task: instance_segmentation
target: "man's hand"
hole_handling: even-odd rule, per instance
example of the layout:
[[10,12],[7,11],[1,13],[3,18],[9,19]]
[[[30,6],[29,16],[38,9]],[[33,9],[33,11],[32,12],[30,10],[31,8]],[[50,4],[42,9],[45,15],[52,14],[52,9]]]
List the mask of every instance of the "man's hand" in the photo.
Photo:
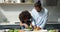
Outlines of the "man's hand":
[[34,30],[41,30],[41,28],[36,26],[34,26]]
[[24,32],[24,30],[18,30],[18,32]]
[[36,27],[38,26],[34,26],[34,29],[38,28]]
[[25,28],[28,28],[28,25],[24,23]]
[[36,28],[39,30],[41,30],[41,28],[39,27]]

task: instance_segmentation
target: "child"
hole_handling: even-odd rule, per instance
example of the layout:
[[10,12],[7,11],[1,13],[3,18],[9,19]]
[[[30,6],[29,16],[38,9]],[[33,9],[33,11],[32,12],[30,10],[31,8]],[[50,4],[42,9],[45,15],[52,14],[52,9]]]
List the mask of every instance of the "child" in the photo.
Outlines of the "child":
[[31,23],[31,19],[30,21],[31,17],[30,13],[26,10],[21,13],[19,15],[20,23],[21,28],[22,27],[25,26],[23,27],[28,28],[29,25],[30,27]]

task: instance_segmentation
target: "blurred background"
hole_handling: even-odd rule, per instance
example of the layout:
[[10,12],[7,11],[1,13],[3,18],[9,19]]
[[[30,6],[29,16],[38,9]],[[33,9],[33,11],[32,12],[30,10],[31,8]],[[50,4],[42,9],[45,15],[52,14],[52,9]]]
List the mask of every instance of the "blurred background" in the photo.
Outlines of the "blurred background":
[[[7,0],[0,0],[0,25],[15,25],[19,25],[19,21],[20,22],[18,17],[19,15],[19,13],[22,13],[20,12],[26,10],[31,11],[34,7],[34,5],[33,4],[37,1],[39,0],[22,0],[24,1],[20,0],[9,0],[11,1]],[[40,0],[42,4],[42,7],[44,7],[48,9],[49,13],[47,24],[53,24],[53,26],[55,26],[56,29],[57,26],[54,25],[57,24],[55,25],[59,24],[58,27],[60,25],[60,0]],[[2,26],[2,27],[3,27],[4,26]]]

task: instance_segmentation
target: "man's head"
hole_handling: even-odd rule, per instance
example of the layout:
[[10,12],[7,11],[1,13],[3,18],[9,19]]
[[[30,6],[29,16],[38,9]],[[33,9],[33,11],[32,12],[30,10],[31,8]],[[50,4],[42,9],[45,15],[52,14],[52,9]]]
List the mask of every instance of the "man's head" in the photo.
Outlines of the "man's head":
[[26,10],[24,11],[23,12],[19,14],[19,19],[22,21],[28,21],[31,17],[30,13]]
[[34,6],[38,13],[39,12],[40,12],[42,8],[41,6],[41,2],[39,1],[35,3]]

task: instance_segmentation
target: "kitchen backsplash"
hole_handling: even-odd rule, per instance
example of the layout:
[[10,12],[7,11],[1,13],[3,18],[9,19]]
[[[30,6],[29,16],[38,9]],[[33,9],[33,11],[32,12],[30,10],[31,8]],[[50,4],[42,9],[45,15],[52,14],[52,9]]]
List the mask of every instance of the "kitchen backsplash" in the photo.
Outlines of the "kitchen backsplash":
[[[4,13],[9,22],[12,22],[10,21],[15,22],[19,22],[20,21],[18,17],[20,15],[18,14],[22,12],[20,11],[29,10],[29,11],[32,10],[33,6],[31,5],[16,5],[18,6],[11,5],[7,5],[5,6],[1,6],[1,9],[5,11],[4,12],[3,15]],[[1,16],[3,16],[2,14]]]

